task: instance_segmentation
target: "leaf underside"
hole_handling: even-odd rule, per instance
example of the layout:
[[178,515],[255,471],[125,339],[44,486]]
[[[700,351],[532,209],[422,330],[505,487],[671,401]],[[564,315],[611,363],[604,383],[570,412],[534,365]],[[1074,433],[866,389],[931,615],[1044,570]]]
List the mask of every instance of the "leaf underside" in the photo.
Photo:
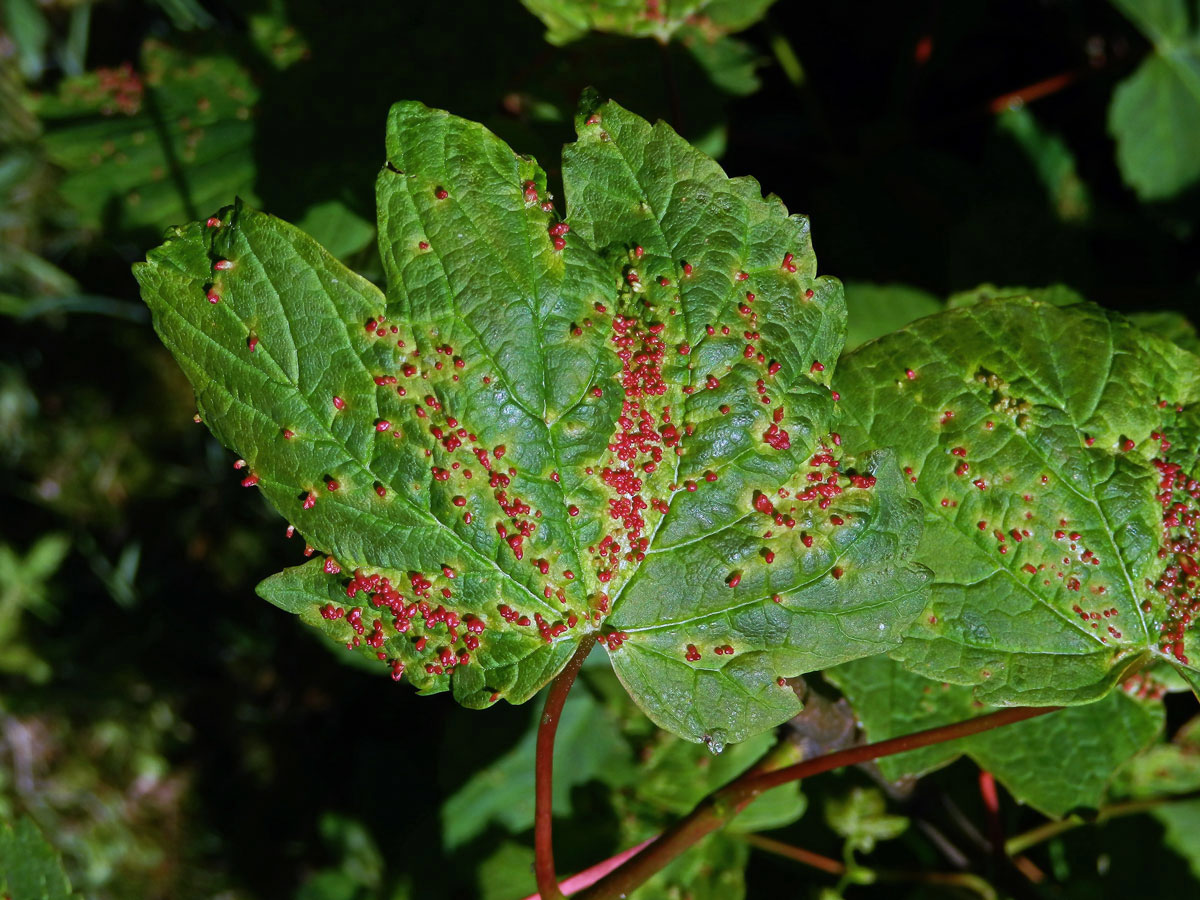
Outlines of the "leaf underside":
[[1026,298],[996,299],[925,319],[844,357],[837,381],[848,415],[847,434],[893,448],[925,510],[926,529],[916,558],[936,570],[929,606],[892,658],[936,680],[975,686],[978,699],[993,704],[1075,704],[1095,700],[1129,672],[1159,657],[1192,672],[1200,656],[1192,621],[1197,613],[1197,546],[1200,359],[1160,336],[1135,327],[1123,317],[1086,304],[1063,308]]
[[800,708],[784,678],[891,648],[924,605],[925,571],[904,560],[919,537],[920,515],[888,453],[846,459],[829,431],[835,403],[828,384],[843,341],[845,313],[840,283],[816,274],[806,218],[791,215],[751,179],[734,179],[664,126],[586,97],[575,142],[563,152],[568,218],[559,220],[542,169],[477,124],[410,102],[392,108],[387,131],[388,163],[377,178],[378,222],[386,292],[356,276],[294,227],[240,204],[209,221],[179,228],[135,270],[159,333],[192,381],[203,421],[246,461],[239,475],[258,488],[321,556],[262,582],[261,595],[429,692],[449,690],[467,707],[526,701],[558,672],[586,634],[598,632],[623,683],[654,722],[690,740],[735,741],[784,721]]

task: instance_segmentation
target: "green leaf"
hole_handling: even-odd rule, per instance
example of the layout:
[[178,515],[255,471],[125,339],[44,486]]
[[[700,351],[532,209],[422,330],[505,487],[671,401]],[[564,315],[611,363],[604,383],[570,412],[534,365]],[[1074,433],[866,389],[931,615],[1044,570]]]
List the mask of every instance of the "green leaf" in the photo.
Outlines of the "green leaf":
[[70,549],[70,539],[62,533],[42,534],[22,558],[8,543],[0,543],[0,672],[19,674],[36,683],[46,682],[52,672],[49,663],[38,655],[22,636],[24,613],[28,611],[44,620],[53,621],[58,611],[49,598],[49,582],[58,570]]
[[[614,795],[614,808],[622,825],[622,846],[633,845],[662,831],[708,795],[761,761],[766,754],[780,751],[771,734],[759,734],[715,756],[699,744],[684,742],[669,734],[657,733],[643,752],[644,761],[629,789]],[[724,829],[709,836],[670,864],[639,889],[637,896],[667,900],[684,897],[720,899],[745,897],[744,873],[749,846],[736,835],[791,825],[804,813],[807,804],[797,782],[767,792],[732,820]],[[777,763],[799,761],[799,751],[782,747],[790,756],[774,758]]]
[[195,28],[208,28],[214,23],[214,19],[203,7],[198,0],[155,0],[158,6],[168,14],[176,28],[187,30]]
[[1200,177],[1200,50],[1189,47],[1177,50],[1169,57],[1156,54],[1145,61],[1134,74],[1119,84],[1114,93],[1109,113],[1109,130],[1117,142],[1117,161],[1124,178],[1145,201],[1170,197]]
[[346,269],[299,230],[240,204],[212,222],[182,227],[135,270],[158,331],[193,383],[203,420],[247,461],[243,473],[325,558],[281,573],[260,585],[261,595],[365,655],[381,658],[425,692],[447,690],[468,707],[527,700],[558,672],[586,634],[599,631],[621,680],[654,722],[694,741],[735,742],[784,721],[800,708],[786,677],[891,648],[924,603],[925,572],[903,560],[918,539],[920,514],[887,453],[839,460],[825,449],[833,405],[828,379],[841,348],[844,311],[839,282],[816,274],[807,223],[747,179],[733,179],[662,124],[653,127],[615,104],[589,105],[579,117],[579,139],[563,154],[568,220],[558,223],[541,169],[479,125],[412,103],[400,103],[389,115],[388,164],[378,178],[379,231],[387,294]]
[[909,821],[906,817],[886,813],[886,800],[879,789],[855,786],[845,796],[827,798],[825,806],[825,818],[830,827],[845,839],[849,849],[867,854],[873,851],[877,842],[899,837],[908,827]]
[[384,876],[384,860],[369,829],[357,820],[333,813],[326,813],[321,817],[319,828],[323,839],[334,856],[340,860],[339,864],[322,869],[307,879],[297,892],[295,900],[363,900],[380,897]]
[[636,891],[638,900],[675,900],[685,897],[689,900],[742,900],[747,895],[744,874],[749,856],[749,844],[721,832],[716,832],[708,836],[656,874]]
[[1192,800],[1187,802],[1166,804],[1153,810],[1152,814],[1164,827],[1164,843],[1187,861],[1195,877],[1200,878],[1200,800]]
[[1183,0],[1114,0],[1115,4],[1126,14],[1154,45],[1154,51],[1135,72],[1116,87],[1109,110],[1108,127],[1117,144],[1117,161],[1123,176],[1144,201],[1168,198],[1200,177],[1200,35],[1188,33],[1188,12]]
[[517,900],[537,891],[533,872],[535,854],[532,848],[509,841],[503,841],[490,855],[479,864],[477,876],[478,897],[482,900]]
[[[965,754],[991,773],[1019,800],[1051,816],[1062,816],[1076,807],[1099,808],[1113,775],[1160,734],[1164,719],[1161,703],[1136,699],[1118,690],[1099,701],[968,737],[880,759],[876,764],[889,781],[930,772]],[[910,672],[883,656],[846,663],[824,674],[847,695],[870,741],[879,741],[972,718],[995,710],[974,700],[969,688],[930,680]]]
[[865,282],[848,282],[845,287],[848,318],[846,344],[847,352],[871,340],[894,331],[915,320],[941,311],[944,305],[938,298],[918,288],[900,284],[876,284]]
[[983,283],[972,289],[954,293],[947,300],[946,304],[949,309],[975,305],[989,300],[1013,297],[1025,297],[1056,306],[1068,306],[1086,301],[1084,297],[1072,288],[1061,284],[1050,285],[1045,287],[999,286],[989,283]]
[[743,95],[755,92],[760,85],[756,72],[761,61],[757,52],[747,44],[728,36],[750,27],[762,18],[775,0],[671,0],[662,2],[639,0],[522,0],[523,4],[547,26],[546,39],[552,44],[563,45],[582,38],[591,30],[637,38],[653,38],[664,44],[673,41],[681,42],[718,87],[729,93]]
[[1200,672],[1185,668],[1177,667],[1176,671],[1190,687],[1197,698],[1200,699]]
[[[691,811],[704,797],[728,783],[754,765],[776,745],[774,736],[765,732],[731,747],[724,753],[714,756],[701,745],[678,740],[672,736],[660,735],[657,744],[650,750],[635,782],[636,799],[657,812],[678,816]],[[807,806],[798,781],[768,792],[738,815],[728,826],[728,831],[745,833],[787,826],[802,816]],[[664,827],[670,822],[664,818],[660,824]]]
[[776,0],[744,0],[740,3],[729,0],[672,0],[666,3],[641,0],[521,0],[526,7],[547,25],[547,41],[561,45],[580,38],[589,30],[639,37],[655,37],[664,43],[676,37],[683,29],[695,28],[716,35],[744,30],[760,19]]
[[[446,849],[452,850],[470,841],[495,821],[514,835],[531,828],[534,822],[534,774],[539,710],[530,728],[515,747],[486,767],[478,771],[445,802],[441,811],[443,842]],[[554,750],[555,770],[553,806],[557,816],[571,816],[571,790],[596,778],[613,788],[622,787],[632,779],[631,753],[612,716],[584,690],[576,689],[564,708],[556,737]]]
[[926,511],[926,528],[917,557],[936,572],[930,605],[893,656],[923,676],[973,686],[979,699],[994,704],[1076,704],[1098,699],[1131,670],[1156,657],[1196,669],[1200,650],[1186,614],[1195,593],[1193,474],[1198,472],[1200,359],[1114,315],[1087,304],[1061,308],[1024,298],[991,301],[930,317],[848,354],[838,370],[849,439],[892,445]]
[[375,236],[375,228],[340,201],[332,200],[317,204],[308,210],[297,226],[311,236],[334,256],[344,259],[368,246]]
[[1003,111],[996,119],[998,128],[1013,138],[1029,160],[1046,190],[1047,196],[1058,217],[1064,221],[1077,221],[1088,217],[1090,202],[1087,189],[1078,172],[1074,155],[1061,137],[1044,129],[1032,113],[1024,106]]
[[1163,740],[1149,747],[1128,762],[1122,769],[1112,787],[1112,794],[1117,797],[1145,799],[1200,790],[1200,716],[1182,726],[1170,741]]
[[248,197],[255,174],[252,111],[259,92],[247,72],[227,55],[190,52],[150,39],[144,44],[139,72],[128,66],[98,70],[64,81],[55,95],[43,99],[37,108],[48,129],[43,142],[50,159],[67,171],[60,188],[87,226],[120,232],[146,227],[159,229],[217,206],[239,192]]
[[1186,37],[1188,29],[1188,13],[1185,0],[1112,0],[1113,4],[1136,25],[1152,41],[1157,43]]
[[690,34],[684,36],[684,45],[715,86],[727,93],[737,96],[747,96],[757,91],[762,86],[757,72],[764,59],[757,49],[744,41],[726,36],[708,40],[701,34]]
[[30,82],[40,78],[46,65],[46,51],[51,32],[50,25],[36,0],[8,0],[5,5],[3,23],[14,45],[21,74]]
[[1129,319],[1139,327],[1172,341],[1191,353],[1200,354],[1200,337],[1195,326],[1183,315],[1174,311],[1147,311],[1128,313]]
[[13,823],[0,821],[0,893],[15,900],[70,900],[73,896],[70,883],[63,869],[59,855],[46,840],[33,822],[27,818],[22,818]]

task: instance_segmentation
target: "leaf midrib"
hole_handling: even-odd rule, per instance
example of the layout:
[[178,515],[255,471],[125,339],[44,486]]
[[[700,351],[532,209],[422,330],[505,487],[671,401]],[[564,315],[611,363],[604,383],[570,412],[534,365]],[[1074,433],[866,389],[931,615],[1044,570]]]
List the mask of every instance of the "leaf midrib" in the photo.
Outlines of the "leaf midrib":
[[[624,152],[621,141],[611,139],[610,143],[627,170],[634,184],[641,188],[645,202],[651,211],[653,221],[664,246],[670,250],[670,262],[675,284],[680,285],[681,309],[684,320],[685,335],[691,335],[689,304],[683,300],[687,291],[678,259],[678,242],[668,237],[662,223],[665,212],[660,213],[651,200],[648,191]],[[650,536],[646,554],[654,552],[657,539],[664,524],[674,509],[675,497],[681,492],[675,491],[668,502],[668,510],[661,515]],[[616,614],[627,589],[635,580],[642,567],[640,562],[613,596],[608,619]],[[675,453],[672,474],[672,482],[677,484],[683,456]],[[693,369],[689,367],[686,387],[692,387],[695,374]],[[743,249],[748,241],[748,216],[744,221],[745,230],[742,245]],[[650,126],[651,135],[662,139],[661,133],[656,135],[657,127]],[[670,141],[668,137],[665,142],[674,159]],[[731,296],[725,299],[726,309],[731,301]],[[688,394],[684,392],[684,403],[686,407]],[[677,182],[672,181],[672,193]],[[703,336],[696,346],[703,343]]]

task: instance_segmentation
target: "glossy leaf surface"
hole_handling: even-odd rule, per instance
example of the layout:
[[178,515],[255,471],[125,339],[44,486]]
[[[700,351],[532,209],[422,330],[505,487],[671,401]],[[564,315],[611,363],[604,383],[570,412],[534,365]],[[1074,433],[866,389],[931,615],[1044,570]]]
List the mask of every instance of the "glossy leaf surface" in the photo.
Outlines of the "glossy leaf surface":
[[1200,652],[1192,622],[1197,603],[1198,421],[1200,359],[1121,317],[1088,305],[1061,308],[1029,299],[1001,299],[932,316],[844,357],[838,378],[855,439],[893,447],[926,511],[926,530],[918,556],[936,573],[930,605],[893,657],[927,677],[976,687],[979,699],[996,704],[1083,704],[1104,695],[1125,674],[1157,657],[1194,671]]
[[261,595],[431,692],[449,689],[470,707],[527,700],[561,668],[585,634],[598,630],[623,683],[654,722],[692,740],[737,741],[787,719],[800,705],[782,678],[891,648],[924,603],[925,571],[903,561],[919,535],[920,517],[887,453],[845,459],[829,429],[835,403],[828,384],[841,347],[845,315],[840,283],[817,275],[806,223],[748,179],[734,179],[668,129],[588,98],[563,162],[568,218],[559,219],[541,168],[477,124],[411,102],[396,105],[388,122],[388,162],[376,184],[386,293],[349,271],[296,228],[240,205],[209,221],[181,228],[136,271],[157,329],[194,384],[203,421],[246,461],[239,477],[262,491],[322,557],[263,582]]

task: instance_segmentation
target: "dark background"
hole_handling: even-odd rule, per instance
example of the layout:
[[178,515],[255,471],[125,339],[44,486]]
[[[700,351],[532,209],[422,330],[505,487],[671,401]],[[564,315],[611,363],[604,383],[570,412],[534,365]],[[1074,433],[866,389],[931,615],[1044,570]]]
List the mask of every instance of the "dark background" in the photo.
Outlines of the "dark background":
[[[407,879],[417,897],[477,897],[477,865],[502,835],[496,828],[451,857],[440,846],[439,804],[472,770],[512,746],[530,721],[528,707],[469,713],[348,665],[294,621],[253,595],[256,581],[301,558],[277,517],[239,484],[229,456],[197,425],[186,384],[148,325],[129,270],[171,222],[124,228],[115,206],[98,225],[76,215],[54,164],[44,161],[17,188],[0,235],[72,276],[82,293],[116,302],[100,311],[9,312],[0,321],[0,539],[22,554],[44,533],[66,534],[72,550],[46,585],[46,602],[10,617],[8,637],[49,662],[50,677],[35,682],[19,664],[0,673],[0,812],[32,812],[63,852],[76,882],[96,897],[257,898],[312,897],[382,897]],[[147,37],[238,59],[256,81],[252,190],[265,210],[295,220],[316,203],[336,199],[370,223],[387,107],[408,97],[483,121],[557,177],[557,147],[571,139],[570,109],[580,90],[590,84],[647,118],[667,118],[693,140],[724,133],[727,172],[751,175],[811,220],[820,269],[849,281],[903,282],[942,296],[986,282],[1038,286],[1063,282],[1103,305],[1123,309],[1198,310],[1200,187],[1148,205],[1122,182],[1105,122],[1112,91],[1143,60],[1149,46],[1130,23],[1105,2],[1064,1],[777,3],[764,21],[741,36],[762,52],[761,89],[745,97],[724,96],[681,48],[598,35],[560,49],[545,43],[542,25],[516,2],[202,2],[205,27],[182,29],[170,6],[128,1],[94,5],[84,59],[87,70],[135,63]],[[1001,128],[991,106],[997,98],[1065,72],[1076,80],[1028,106],[1040,125],[1066,142],[1088,197],[1086,214],[1064,218],[1027,153]],[[617,822],[602,787],[578,788],[574,819],[559,829],[559,869],[578,869],[615,850]],[[365,825],[384,859],[384,889],[313,894],[314,874],[346,865],[348,838],[320,831],[328,812]],[[1051,895],[1119,889],[1096,881],[1095,854],[1126,854],[1155,840],[1157,824],[1138,819],[1091,832],[1060,851],[1076,886]],[[973,768],[963,762],[929,779],[908,808],[940,821],[946,795],[977,813]],[[305,57],[282,71],[269,64],[248,38],[253,15],[271,15],[293,27]],[[804,896],[824,882],[789,864],[754,855],[749,896]],[[66,75],[51,57],[36,79],[6,74],[12,92],[52,96]],[[796,87],[773,60],[770,42],[786,39],[804,65],[805,81]],[[902,864],[937,857],[917,834],[883,853]],[[43,302],[56,296],[45,286],[14,278],[4,290]],[[69,5],[50,5],[46,17],[58,37],[69,27]],[[347,260],[369,276],[379,271],[370,245]],[[37,157],[41,139],[36,128],[7,142]],[[1182,861],[1161,861],[1163,884],[1185,877]],[[1014,830],[1038,817],[1008,805]],[[36,790],[21,787],[20,762],[32,765]],[[808,843],[823,849],[817,820]]]

